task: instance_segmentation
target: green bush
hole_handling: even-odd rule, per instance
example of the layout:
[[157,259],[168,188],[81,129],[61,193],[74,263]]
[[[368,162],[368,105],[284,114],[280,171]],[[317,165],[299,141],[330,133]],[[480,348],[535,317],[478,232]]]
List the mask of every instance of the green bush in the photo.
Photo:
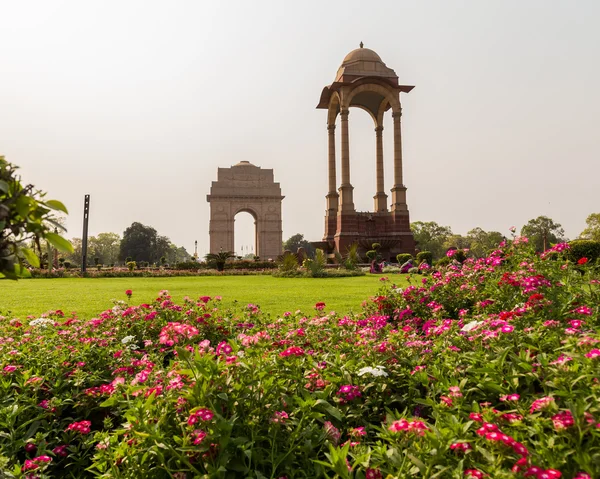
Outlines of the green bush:
[[134,261],[130,261],[126,263],[127,268],[128,266],[129,271],[133,271],[137,266],[137,263]]
[[326,276],[325,272],[326,260],[325,252],[321,249],[316,249],[314,259],[306,258],[303,262],[303,266],[306,270],[308,276],[313,277],[322,277]]
[[436,263],[436,266],[439,267],[443,267],[448,265],[451,263],[451,259],[450,258],[445,256],[445,257],[440,258]]
[[298,270],[298,262],[297,258],[295,254],[287,251],[279,258],[278,263],[278,268],[280,272],[285,273],[290,273],[294,272]]
[[402,265],[408,261],[413,259],[413,257],[411,254],[407,253],[401,253],[396,256],[396,257],[398,264]]
[[582,258],[587,258],[589,262],[593,262],[600,258],[600,242],[592,240],[574,240],[569,243],[570,248],[567,252],[566,255],[569,260],[576,262]]
[[433,260],[433,256],[431,252],[429,251],[420,251],[416,256],[416,262],[419,264],[425,262],[430,265],[432,264]]
[[377,251],[373,250],[370,250],[366,252],[366,256],[370,263],[372,261],[376,258],[377,254]]

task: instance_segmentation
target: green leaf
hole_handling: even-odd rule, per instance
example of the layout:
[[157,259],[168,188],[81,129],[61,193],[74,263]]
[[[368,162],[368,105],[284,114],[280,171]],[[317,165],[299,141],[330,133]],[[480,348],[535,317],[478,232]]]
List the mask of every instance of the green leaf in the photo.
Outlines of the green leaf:
[[322,399],[318,399],[313,405],[317,406],[321,405],[324,410],[332,416],[339,421],[342,421],[342,415],[340,411],[336,408],[326,401]]
[[5,192],[3,193],[8,193],[9,189],[9,187],[8,183],[2,180],[0,180],[0,191]]
[[55,233],[46,233],[45,238],[57,249],[66,252],[73,252],[73,247],[70,242],[61,236]]
[[417,466],[420,472],[423,474],[426,472],[426,467],[424,463],[419,459],[413,455],[409,453],[407,455],[413,464]]
[[45,205],[54,210],[61,211],[65,213],[65,214],[69,214],[68,213],[67,209],[63,203],[57,200],[49,200],[43,203],[45,204]]
[[30,248],[22,247],[21,251],[26,260],[31,266],[39,268],[40,266],[40,262],[38,257]]
[[117,402],[117,398],[116,396],[112,396],[103,402],[98,405],[101,407],[109,407],[115,405]]

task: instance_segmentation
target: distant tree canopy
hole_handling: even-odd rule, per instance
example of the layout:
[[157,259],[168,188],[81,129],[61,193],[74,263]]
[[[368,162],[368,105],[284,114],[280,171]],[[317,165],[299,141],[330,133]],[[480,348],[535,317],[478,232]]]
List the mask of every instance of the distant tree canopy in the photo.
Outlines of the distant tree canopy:
[[88,257],[93,258],[98,258],[100,264],[107,265],[117,263],[119,258],[121,238],[117,233],[101,233],[100,234],[88,238]]
[[150,263],[159,263],[161,257],[166,256],[167,262],[172,263],[189,260],[191,257],[184,248],[173,245],[167,237],[159,235],[155,229],[149,226],[144,225],[138,222],[134,222],[131,226],[126,229],[121,240],[119,258],[124,261],[128,256],[137,262],[146,261]]
[[499,232],[495,231],[485,232],[481,227],[477,227],[467,232],[467,237],[469,241],[469,246],[471,255],[478,258],[485,257],[492,251],[498,248],[501,242],[507,239]]
[[585,239],[597,241],[600,241],[600,213],[592,213],[587,217],[586,222],[587,227],[583,230],[580,236],[581,239]]
[[541,216],[530,220],[521,230],[521,235],[527,237],[537,252],[542,252],[549,248],[554,244],[565,241],[564,232],[562,226],[546,216]]
[[307,255],[310,257],[314,256],[315,248],[311,245],[309,241],[305,240],[303,234],[298,233],[292,236],[287,240],[283,242],[283,251],[288,250],[294,253],[296,253],[301,246],[306,250]]
[[434,259],[438,259],[445,255],[446,250],[445,243],[452,234],[450,227],[442,226],[433,221],[427,222],[418,221],[410,224],[410,227],[414,237],[417,246],[420,251],[428,251],[432,253]]

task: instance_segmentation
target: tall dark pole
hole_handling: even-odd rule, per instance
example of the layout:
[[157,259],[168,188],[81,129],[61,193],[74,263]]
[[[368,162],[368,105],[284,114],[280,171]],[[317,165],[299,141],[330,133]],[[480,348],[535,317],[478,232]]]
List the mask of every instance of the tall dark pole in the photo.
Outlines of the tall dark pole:
[[82,245],[82,265],[81,269],[83,275],[86,271],[87,259],[88,233],[89,212],[90,196],[89,194],[85,195],[84,204],[83,230]]

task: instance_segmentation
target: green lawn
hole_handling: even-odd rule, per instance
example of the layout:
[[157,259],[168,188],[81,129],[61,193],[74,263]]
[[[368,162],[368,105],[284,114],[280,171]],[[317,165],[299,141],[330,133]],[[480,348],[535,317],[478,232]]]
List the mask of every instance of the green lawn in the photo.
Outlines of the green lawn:
[[[201,296],[222,296],[225,306],[231,305],[236,301],[243,305],[250,303],[259,304],[264,311],[275,315],[299,309],[310,313],[316,301],[325,301],[327,311],[347,312],[360,310],[363,301],[376,293],[380,285],[379,278],[384,275],[369,275],[362,277],[316,279],[300,278],[276,278],[268,276],[175,277],[171,278],[107,278],[31,279],[18,281],[0,280],[0,314],[23,318],[32,315],[36,316],[49,310],[60,309],[67,313],[76,312],[81,318],[90,318],[112,306],[112,299],[126,300],[125,289],[133,290],[132,305],[152,301],[160,290],[169,290],[175,302],[181,302],[185,295],[195,299]],[[393,279],[400,284],[403,277],[396,275]]]

